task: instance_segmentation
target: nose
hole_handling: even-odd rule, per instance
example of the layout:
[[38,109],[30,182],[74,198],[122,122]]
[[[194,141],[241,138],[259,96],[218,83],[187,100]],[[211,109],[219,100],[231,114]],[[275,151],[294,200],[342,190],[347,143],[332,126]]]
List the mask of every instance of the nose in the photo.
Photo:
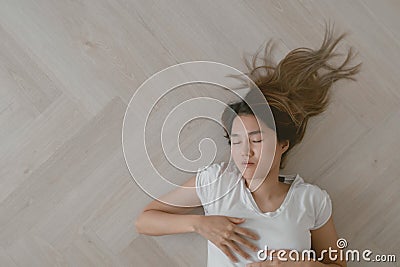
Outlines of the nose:
[[241,148],[240,152],[242,156],[246,156],[249,157],[253,155],[253,151],[251,145],[249,147],[248,142],[244,142],[244,143],[241,147]]

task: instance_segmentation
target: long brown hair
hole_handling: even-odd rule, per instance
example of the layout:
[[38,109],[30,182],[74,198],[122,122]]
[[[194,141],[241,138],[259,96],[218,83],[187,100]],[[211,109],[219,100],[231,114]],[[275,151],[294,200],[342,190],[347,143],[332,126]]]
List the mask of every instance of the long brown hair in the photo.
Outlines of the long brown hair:
[[[330,100],[329,90],[333,83],[341,79],[347,79],[356,80],[353,76],[359,72],[362,63],[351,67],[348,66],[354,56],[352,47],[348,50],[346,58],[340,66],[331,65],[328,61],[339,54],[333,52],[337,45],[347,34],[346,32],[335,38],[333,29],[326,23],[324,41],[318,50],[302,47],[292,50],[276,65],[270,58],[272,49],[270,49],[271,40],[266,44],[261,66],[256,64],[261,48],[256,52],[251,61],[244,59],[248,70],[245,74],[260,90],[269,104],[275,123],[277,140],[280,144],[289,139],[289,148],[281,155],[280,170],[286,167],[285,159],[290,150],[303,139],[309,118],[317,115],[326,110]],[[248,104],[251,95],[256,89],[242,77],[237,77],[245,82],[250,91],[243,101],[231,103],[225,109],[222,115],[222,121],[229,145],[231,144],[230,135],[234,118],[239,115],[254,115]],[[265,123],[272,128],[269,121]],[[233,110],[235,114],[231,115]]]

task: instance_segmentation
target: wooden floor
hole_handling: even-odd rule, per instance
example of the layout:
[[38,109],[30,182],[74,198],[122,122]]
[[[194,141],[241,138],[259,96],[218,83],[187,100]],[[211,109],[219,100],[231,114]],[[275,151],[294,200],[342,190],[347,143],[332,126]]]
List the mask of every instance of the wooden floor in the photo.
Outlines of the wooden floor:
[[[174,64],[195,60],[206,60],[220,62],[244,71],[242,54],[250,54],[272,37],[277,41],[276,59],[281,59],[289,50],[302,46],[317,48],[323,40],[324,19],[334,20],[336,32],[349,31],[342,48],[353,45],[363,66],[357,82],[341,81],[335,85],[331,106],[324,114],[311,120],[303,143],[293,150],[284,173],[298,173],[307,181],[328,190],[333,202],[334,217],[339,235],[347,239],[350,249],[370,249],[375,254],[399,254],[400,248],[400,85],[400,2],[396,0],[322,1],[183,1],[76,0],[72,1],[29,0],[22,1],[2,0],[0,11],[0,266],[206,266],[206,240],[195,234],[153,237],[136,234],[133,222],[140,211],[151,199],[133,180],[125,162],[121,142],[122,123],[125,111],[134,92],[151,75]],[[348,266],[400,266],[399,263],[370,263],[360,262]],[[186,146],[186,152],[198,156],[198,141]],[[200,133],[205,137],[215,134],[218,145],[226,141],[212,130]],[[177,172],[180,181],[184,181],[190,174]],[[196,91],[188,90],[186,97],[194,96]]]

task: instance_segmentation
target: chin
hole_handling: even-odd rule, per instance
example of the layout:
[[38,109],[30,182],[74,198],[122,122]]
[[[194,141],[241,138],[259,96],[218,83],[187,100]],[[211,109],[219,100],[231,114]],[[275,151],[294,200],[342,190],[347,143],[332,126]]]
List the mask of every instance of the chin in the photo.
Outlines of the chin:
[[253,176],[253,172],[245,171],[241,170],[242,176],[245,180],[251,180]]
[[243,177],[244,180],[249,182],[253,179],[251,177]]

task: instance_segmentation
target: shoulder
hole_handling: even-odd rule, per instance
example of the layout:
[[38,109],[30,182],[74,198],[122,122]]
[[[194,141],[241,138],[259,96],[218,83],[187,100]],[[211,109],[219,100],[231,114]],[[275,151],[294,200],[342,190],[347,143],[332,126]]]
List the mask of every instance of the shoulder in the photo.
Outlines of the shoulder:
[[328,192],[323,188],[315,184],[309,183],[304,180],[304,178],[299,175],[298,176],[298,182],[296,188],[302,193],[306,193],[310,196],[312,196],[317,197],[326,193]]
[[309,230],[314,230],[318,229],[322,226],[328,221],[332,214],[332,202],[330,197],[327,191],[316,184],[312,184],[305,182],[301,179],[298,186],[299,189],[298,200],[302,208],[309,214],[312,219],[312,224]]
[[315,184],[312,184],[305,181],[302,177],[298,177],[298,182],[296,186],[296,194],[298,198],[301,198],[302,202],[311,206],[317,211],[325,202],[330,201],[330,197],[328,192],[323,188]]
[[199,168],[197,172],[197,177],[205,180],[209,180],[207,181],[210,182],[217,180],[225,170],[227,166],[227,163],[225,162],[220,162],[218,163],[214,163],[210,165]]
[[235,168],[231,169],[231,165],[226,162],[221,162],[219,163],[214,163],[205,167],[199,168],[196,177],[196,190],[199,197],[203,204],[207,204],[212,202],[224,196],[235,186],[235,182],[237,182],[236,175]]

